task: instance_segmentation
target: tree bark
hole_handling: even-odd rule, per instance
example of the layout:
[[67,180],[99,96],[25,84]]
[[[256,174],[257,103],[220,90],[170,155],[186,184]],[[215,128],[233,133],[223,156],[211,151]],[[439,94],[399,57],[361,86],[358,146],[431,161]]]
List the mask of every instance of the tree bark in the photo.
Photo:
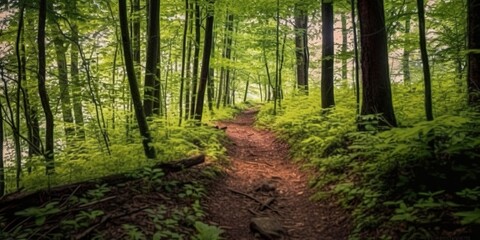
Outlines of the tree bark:
[[362,96],[362,100],[361,115],[381,114],[380,120],[380,125],[387,126],[397,126],[392,102],[391,89],[389,77],[388,58],[387,39],[385,26],[384,9],[384,4],[383,0],[358,0],[357,4],[360,22],[361,42],[361,55],[362,85],[363,89]]
[[402,61],[403,78],[404,84],[409,84],[411,80],[410,77],[410,67],[409,63],[410,55],[410,48],[409,50],[408,45],[407,38],[408,40],[408,35],[410,32],[411,20],[411,16],[407,14],[407,18],[405,21],[405,35],[404,42],[405,40],[403,52]]
[[187,39],[189,16],[189,4],[188,0],[185,0],[185,17],[183,33],[182,41],[182,45],[181,74],[179,96],[179,126],[181,125],[183,118],[183,98],[184,88],[186,80],[185,78],[186,64]]
[[345,80],[348,78],[347,61],[347,50],[348,38],[347,19],[346,14],[342,13],[341,15],[342,35],[342,41],[341,50],[342,60],[341,58],[342,66],[342,79]]
[[45,116],[45,145],[44,154],[46,162],[46,174],[49,175],[53,173],[55,168],[54,165],[54,120],[52,112],[50,106],[48,94],[46,88],[46,65],[45,42],[45,28],[46,22],[47,4],[47,0],[40,0],[39,9],[38,36],[37,34],[38,54],[38,90],[42,106]]
[[295,36],[295,49],[297,65],[296,70],[298,91],[308,94],[308,68],[309,64],[308,57],[308,17],[305,4],[297,3],[295,6],[295,22],[294,26]]
[[159,44],[159,21],[160,1],[156,0],[149,0],[149,5],[147,39],[147,51],[144,90],[144,109],[146,117],[153,116],[153,107],[155,101],[159,101],[158,96],[155,96],[155,86],[157,81],[156,78],[158,52]]
[[423,66],[424,82],[425,94],[424,92],[425,102],[425,107],[426,117],[427,121],[433,121],[432,98],[431,88],[430,69],[429,62],[426,43],[425,26],[424,0],[417,0],[417,5],[419,21],[419,35],[420,43],[421,57]]
[[210,57],[212,52],[213,38],[214,8],[214,0],[209,0],[207,8],[206,28],[205,29],[204,44],[202,62],[202,67],[200,77],[200,81],[199,85],[196,105],[195,110],[195,119],[200,123],[202,119],[205,93],[208,79],[209,75],[210,63]]
[[478,107],[480,106],[480,13],[480,0],[468,0],[468,51],[469,49],[468,58],[468,89],[469,97],[468,101],[471,106]]
[[200,47],[201,29],[201,25],[200,6],[198,0],[195,0],[195,39],[194,43],[195,45],[193,61],[193,70],[192,77],[191,92],[190,113],[190,117],[195,119],[194,115],[196,111],[195,110],[197,98],[198,84],[198,79],[199,59]]
[[[226,27],[225,38],[225,57],[229,63],[232,58],[232,54],[233,32],[233,27],[234,15],[230,13],[229,13],[227,17]],[[231,79],[231,70],[229,65],[225,69],[225,76],[223,101],[223,106],[225,107],[231,103],[230,91]]]
[[64,123],[65,136],[68,144],[70,144],[73,137],[75,133],[72,110],[71,105],[69,85],[68,78],[67,63],[66,54],[67,48],[64,44],[64,41],[61,36],[57,35],[53,41],[55,46],[56,58],[58,72],[58,76],[60,91],[60,99],[61,103],[62,115]]
[[333,9],[333,5],[332,0],[322,0],[322,66],[321,89],[321,98],[322,102],[321,104],[323,109],[330,108],[335,105],[334,96],[334,67],[334,43],[333,34],[334,30],[333,28],[334,22]]
[[128,26],[127,11],[126,0],[119,0],[119,15],[123,49],[125,65],[128,77],[131,95],[137,121],[139,128],[146,157],[153,160],[156,156],[155,149],[152,145],[152,138],[150,134],[148,125],[142,104],[141,99],[140,93],[135,73],[134,63],[131,55],[132,51],[129,36]]

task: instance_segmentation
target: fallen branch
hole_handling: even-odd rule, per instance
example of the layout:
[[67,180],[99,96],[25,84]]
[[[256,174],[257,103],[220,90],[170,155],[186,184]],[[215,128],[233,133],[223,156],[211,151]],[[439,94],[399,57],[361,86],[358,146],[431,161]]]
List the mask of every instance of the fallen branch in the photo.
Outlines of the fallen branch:
[[[267,208],[275,212],[280,215],[281,215],[277,210],[269,206],[270,203],[267,204],[266,202],[264,205],[264,203],[253,196],[249,194],[245,193],[229,188],[226,188],[230,191],[237,194],[245,196],[251,199],[260,204],[266,208]],[[267,201],[268,203],[268,200]]]
[[261,205],[259,209],[260,209],[260,211],[266,210],[264,209],[270,206],[269,205],[273,203],[276,199],[275,197],[270,197],[272,198],[267,199],[267,201]]
[[[35,206],[42,202],[46,202],[52,199],[59,198],[71,192],[84,192],[87,190],[93,189],[100,184],[116,185],[137,179],[133,176],[132,172],[140,171],[143,169],[138,169],[130,172],[105,176],[100,178],[54,187],[50,189],[45,189],[34,192],[20,193],[16,192],[5,196],[0,201],[0,212],[12,214],[27,207]],[[168,163],[159,163],[152,166],[151,168],[161,169],[166,173],[177,172],[194,166],[203,163],[205,160],[205,154],[195,156]]]

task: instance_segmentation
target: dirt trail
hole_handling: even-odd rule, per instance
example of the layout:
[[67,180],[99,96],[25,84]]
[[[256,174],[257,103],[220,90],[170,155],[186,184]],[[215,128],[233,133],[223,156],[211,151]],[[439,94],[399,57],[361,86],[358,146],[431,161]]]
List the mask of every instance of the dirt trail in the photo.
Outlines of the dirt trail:
[[[225,239],[259,239],[259,235],[255,236],[250,230],[249,225],[252,218],[258,216],[270,216],[276,218],[286,231],[286,239],[316,240],[321,239],[347,239],[348,231],[348,221],[344,212],[338,209],[333,202],[313,202],[309,200],[312,192],[307,186],[307,177],[296,164],[292,164],[288,158],[288,147],[277,140],[271,132],[259,130],[252,127],[257,110],[247,110],[231,121],[220,122],[218,127],[226,127],[226,133],[231,142],[227,147],[231,165],[224,178],[219,180],[211,186],[205,205],[210,221],[216,223],[226,231]],[[248,194],[263,203],[276,199],[262,211],[259,208],[260,204],[254,200],[237,192]]]

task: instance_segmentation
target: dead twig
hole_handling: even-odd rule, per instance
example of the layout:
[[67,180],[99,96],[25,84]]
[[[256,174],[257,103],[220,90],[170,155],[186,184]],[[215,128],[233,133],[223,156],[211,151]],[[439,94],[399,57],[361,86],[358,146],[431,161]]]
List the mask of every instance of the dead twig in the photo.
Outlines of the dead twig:
[[245,193],[229,188],[226,188],[230,191],[237,194],[245,196],[249,198],[271,210],[279,215],[281,215],[277,210],[271,207],[267,204],[264,204],[264,203],[253,196],[249,194]]

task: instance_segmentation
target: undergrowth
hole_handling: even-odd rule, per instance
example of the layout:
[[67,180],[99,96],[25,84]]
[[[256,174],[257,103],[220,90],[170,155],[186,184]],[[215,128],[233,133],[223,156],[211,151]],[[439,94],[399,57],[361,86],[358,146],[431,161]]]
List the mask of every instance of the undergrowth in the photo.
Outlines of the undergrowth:
[[[320,110],[319,96],[297,96],[284,101],[278,115],[271,115],[272,105],[268,104],[263,107],[258,116],[257,125],[273,129],[278,136],[290,144],[293,158],[302,161],[307,165],[315,168],[317,173],[310,183],[317,190],[313,198],[319,200],[335,195],[341,205],[352,212],[353,228],[350,238],[357,239],[375,238],[392,239],[425,239],[443,237],[478,237],[480,225],[480,161],[480,114],[459,110],[461,105],[457,103],[438,103],[438,106],[448,108],[451,115],[444,111],[432,121],[415,121],[422,116],[412,116],[410,111],[419,106],[413,106],[417,102],[403,103],[403,108],[397,110],[401,127],[381,132],[375,130],[362,132],[358,132],[355,123],[355,107],[351,102],[340,101],[334,109],[324,111]],[[397,92],[403,92],[406,97],[409,90],[397,88]]]
[[[138,130],[134,128],[129,130],[129,134],[125,135],[125,129],[119,129],[108,132],[109,145],[108,150],[100,139],[88,138],[84,141],[77,141],[70,147],[57,150],[55,157],[55,173],[49,176],[45,175],[45,163],[43,157],[32,157],[24,160],[25,168],[29,168],[30,172],[25,171],[21,177],[21,190],[31,191],[57,185],[72,183],[96,178],[112,174],[128,172],[140,168],[163,162],[167,162],[198,154],[205,154],[209,161],[223,160],[225,153],[222,143],[225,134],[214,127],[214,121],[233,118],[241,109],[248,107],[247,105],[241,105],[236,107],[216,109],[215,112],[207,112],[204,120],[207,124],[199,125],[192,121],[186,121],[179,127],[177,120],[168,121],[162,118],[155,118],[150,121],[150,130],[154,141],[153,145],[157,153],[157,159],[153,160],[146,159]],[[15,168],[6,166],[5,171],[5,180],[8,193],[16,190],[15,179]]]

